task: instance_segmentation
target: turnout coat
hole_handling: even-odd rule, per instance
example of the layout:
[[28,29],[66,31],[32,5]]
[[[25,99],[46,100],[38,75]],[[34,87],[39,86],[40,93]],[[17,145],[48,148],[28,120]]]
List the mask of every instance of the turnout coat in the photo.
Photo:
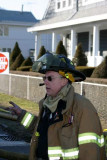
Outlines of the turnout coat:
[[[50,125],[48,129],[48,154],[49,160],[80,160],[105,160],[104,142],[104,138],[102,132],[102,130],[99,118],[95,109],[89,100],[82,96],[74,92],[74,89],[72,85],[71,88],[65,99],[64,97],[64,101],[66,101],[66,108],[62,110],[61,115],[62,113],[62,120],[59,121]],[[38,143],[39,134],[37,131],[38,124],[40,119],[43,114],[43,103],[44,99],[42,100],[41,100],[39,104],[40,108],[40,112],[38,117],[36,117],[30,113],[23,111],[22,114],[19,118],[21,122],[26,128],[30,129],[34,128],[33,135],[31,141],[29,160],[39,160],[36,156],[36,151]],[[54,120],[58,119],[57,115]]]

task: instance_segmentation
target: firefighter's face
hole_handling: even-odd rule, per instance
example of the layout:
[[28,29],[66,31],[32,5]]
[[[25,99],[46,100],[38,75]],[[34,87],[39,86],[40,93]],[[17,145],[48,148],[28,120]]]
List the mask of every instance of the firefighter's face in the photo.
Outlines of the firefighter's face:
[[57,96],[58,93],[61,89],[62,88],[68,83],[68,80],[60,75],[58,72],[50,71],[46,72],[46,73],[43,79],[46,87],[46,91],[47,95],[54,97]]

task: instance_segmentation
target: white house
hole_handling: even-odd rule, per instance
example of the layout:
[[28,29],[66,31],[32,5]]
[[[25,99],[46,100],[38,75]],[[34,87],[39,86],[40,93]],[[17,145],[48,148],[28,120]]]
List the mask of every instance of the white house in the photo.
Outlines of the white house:
[[0,51],[7,52],[11,53],[11,52],[13,49],[16,42],[18,42],[19,46],[24,57],[27,58],[29,56],[33,56],[32,54],[34,50],[35,46],[35,36],[32,34],[27,32],[27,28],[30,27],[35,24],[38,20],[37,21],[31,12],[18,11],[0,10]]
[[39,50],[42,44],[43,45],[45,46],[47,50],[49,50],[53,52],[56,50],[56,46],[58,42],[57,34],[58,36],[59,34],[68,52],[70,60],[71,59],[72,59],[75,53],[76,47],[79,42],[81,42],[83,47],[83,49],[88,58],[88,66],[96,66],[101,63],[103,59],[107,54],[107,0],[50,0],[46,11],[43,19],[32,27],[28,28],[28,32],[33,32],[35,35],[35,60],[36,58]]

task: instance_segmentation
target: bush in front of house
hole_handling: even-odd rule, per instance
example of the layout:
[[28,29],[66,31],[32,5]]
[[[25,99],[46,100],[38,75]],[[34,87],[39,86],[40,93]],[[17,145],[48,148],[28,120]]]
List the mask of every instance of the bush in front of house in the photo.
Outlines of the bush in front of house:
[[79,71],[83,73],[85,73],[83,74],[87,77],[91,77],[92,74],[95,68],[95,67],[81,66],[76,66],[75,68]]
[[32,70],[32,66],[22,66],[20,67],[19,67],[15,70],[20,71],[31,71]]
[[87,58],[87,57],[83,51],[82,47],[82,43],[79,43],[76,50],[74,57],[72,60],[75,65],[78,66],[86,66],[88,61]]
[[62,54],[66,56],[67,58],[67,52],[64,46],[62,41],[59,41],[59,42],[56,48],[56,54]]
[[107,78],[107,56],[106,56],[100,65],[96,67],[91,76],[91,78]]
[[46,50],[44,46],[41,46],[40,50],[39,51],[39,55],[38,53],[37,59],[38,59],[46,53]]
[[11,64],[10,70],[16,70],[20,65],[21,67],[22,62],[23,64],[24,59],[23,55],[20,53],[16,58],[12,65]]
[[16,42],[12,52],[11,51],[10,58],[10,63],[9,61],[11,67],[12,63],[13,64],[16,58],[21,52],[20,48],[19,47],[18,42]]
[[32,60],[29,56],[27,59],[25,59],[21,65],[21,67],[24,66],[32,66],[33,64]]

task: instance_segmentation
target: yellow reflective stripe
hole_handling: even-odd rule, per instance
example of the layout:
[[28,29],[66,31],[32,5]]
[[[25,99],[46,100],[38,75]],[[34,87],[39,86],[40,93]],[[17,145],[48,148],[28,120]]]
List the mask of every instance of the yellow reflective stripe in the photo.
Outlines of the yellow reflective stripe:
[[79,145],[89,143],[95,143],[100,147],[104,146],[104,136],[102,135],[100,136],[95,133],[91,132],[87,132],[89,133],[85,133],[79,134],[78,141],[79,141]]
[[105,132],[107,131],[107,129],[102,130]]
[[65,160],[72,159],[77,159],[79,154],[79,149],[78,148],[68,149],[61,149],[61,147],[48,147],[48,154],[50,158],[50,159],[54,159],[54,160],[59,158],[60,160],[60,157],[63,157],[63,159],[67,159]]
[[35,136],[38,137],[40,136],[39,132],[36,131]]
[[35,116],[27,112],[23,118],[21,122],[22,125],[26,128],[28,128],[30,125],[34,117]]

